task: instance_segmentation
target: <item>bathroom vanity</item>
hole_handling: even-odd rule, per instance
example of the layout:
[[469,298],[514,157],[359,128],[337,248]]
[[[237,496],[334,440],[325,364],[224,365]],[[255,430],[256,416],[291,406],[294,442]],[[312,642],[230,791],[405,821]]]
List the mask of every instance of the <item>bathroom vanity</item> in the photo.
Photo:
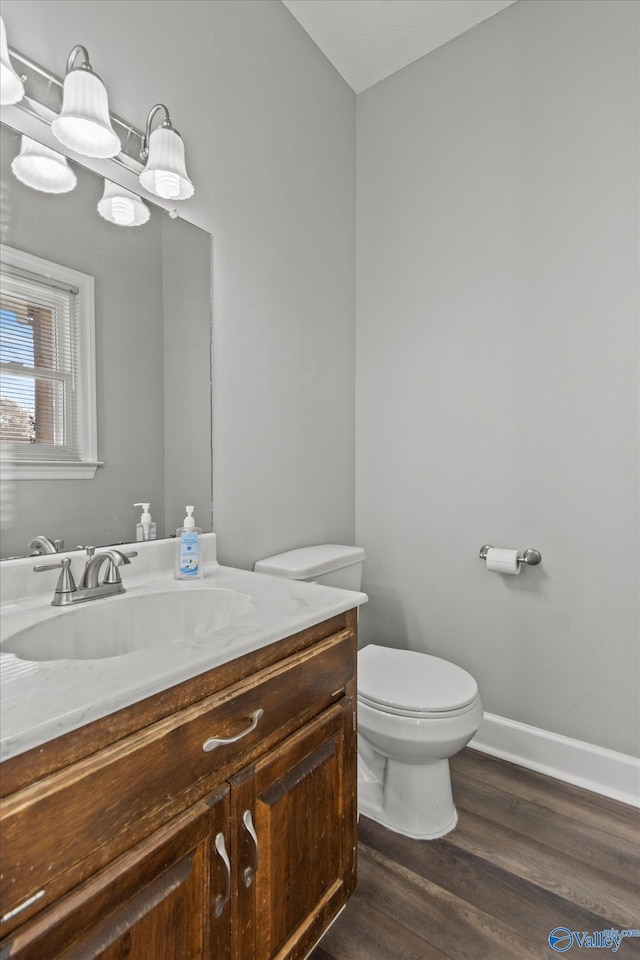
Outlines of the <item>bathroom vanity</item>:
[[[209,564],[204,583],[211,590],[233,583],[252,599],[250,609],[208,637],[188,638],[150,652],[83,661],[52,661],[3,684],[9,732],[5,746],[10,756],[2,763],[1,873],[2,958],[129,958],[161,960],[303,960],[356,886],[356,606],[367,598],[361,594],[283,581]],[[21,693],[51,682],[57,668],[68,691],[56,708],[49,699],[29,729],[10,693],[13,682]],[[96,681],[96,694],[103,702],[84,712],[73,701],[80,677],[102,672],[113,672],[104,688]],[[110,701],[106,691],[120,668],[120,687]],[[142,663],[150,676],[143,681],[153,693],[140,697]],[[171,684],[167,666],[172,654],[179,659]],[[150,588],[131,579],[130,595]],[[113,711],[114,702],[131,701]],[[105,606],[120,599],[95,601]]]

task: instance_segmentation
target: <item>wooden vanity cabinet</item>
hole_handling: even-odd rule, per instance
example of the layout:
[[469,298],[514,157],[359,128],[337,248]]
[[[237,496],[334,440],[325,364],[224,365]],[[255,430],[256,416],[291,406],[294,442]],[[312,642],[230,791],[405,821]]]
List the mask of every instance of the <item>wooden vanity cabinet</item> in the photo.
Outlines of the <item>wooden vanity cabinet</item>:
[[[254,960],[270,960],[275,957],[302,960],[345,902],[355,883],[353,781],[349,766],[352,762],[349,729],[353,730],[353,702],[348,698],[319,716],[231,781],[232,822],[238,842],[235,913],[234,920],[239,950],[232,956]],[[256,835],[259,839],[257,872],[249,889],[242,882],[247,869],[254,869],[256,847],[242,820],[245,811],[250,809]]]
[[0,952],[2,958],[14,957],[20,960],[121,960],[126,957],[153,960],[171,960],[181,958],[230,958],[230,924],[228,916],[212,924],[211,889],[217,879],[211,853],[211,840],[215,830],[228,827],[228,811],[223,803],[217,813],[218,824],[212,823],[212,812],[205,804],[199,804],[173,819],[127,853],[21,927],[5,940]]
[[[0,960],[121,960],[303,960],[355,887],[356,769],[355,734],[356,612],[352,611],[221,667],[84,729],[96,750],[87,754],[80,730],[6,762],[10,791],[2,800],[0,832],[2,934]],[[202,744],[212,737],[228,741],[204,752]],[[60,757],[76,759],[61,766]],[[29,781],[28,770],[39,772]]]

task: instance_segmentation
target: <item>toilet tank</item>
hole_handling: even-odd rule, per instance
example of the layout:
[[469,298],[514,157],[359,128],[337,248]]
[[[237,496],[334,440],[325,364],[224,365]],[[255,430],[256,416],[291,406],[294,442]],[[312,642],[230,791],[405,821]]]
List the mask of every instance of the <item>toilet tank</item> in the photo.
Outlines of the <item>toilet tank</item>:
[[361,588],[362,565],[366,555],[363,548],[333,544],[323,544],[295,549],[257,561],[254,566],[255,572],[291,579],[309,581],[329,586],[357,591]]

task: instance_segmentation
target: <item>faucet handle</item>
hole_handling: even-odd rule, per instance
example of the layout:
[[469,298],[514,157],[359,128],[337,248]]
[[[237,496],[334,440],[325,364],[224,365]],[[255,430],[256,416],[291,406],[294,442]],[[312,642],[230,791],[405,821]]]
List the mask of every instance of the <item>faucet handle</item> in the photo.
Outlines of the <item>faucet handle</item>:
[[57,563],[45,564],[36,564],[33,568],[34,572],[42,572],[62,568],[70,572],[69,570],[71,559],[69,558],[65,558]]
[[61,568],[61,572],[55,589],[53,602],[55,605],[55,598],[63,594],[67,595],[76,592],[76,585],[70,569],[71,562],[71,558],[65,558],[58,563],[50,564],[38,564],[34,566],[34,572],[42,572]]
[[[121,583],[121,577],[118,568],[118,566],[113,559],[108,559],[107,564],[106,573],[103,582],[105,584],[114,584]],[[127,561],[122,561],[129,563],[128,559]]]
[[118,568],[120,564],[130,565],[130,558],[137,557],[137,551],[132,551],[124,552],[113,549],[108,551],[109,559],[107,563],[107,568],[103,583],[108,584],[121,583],[121,577]]

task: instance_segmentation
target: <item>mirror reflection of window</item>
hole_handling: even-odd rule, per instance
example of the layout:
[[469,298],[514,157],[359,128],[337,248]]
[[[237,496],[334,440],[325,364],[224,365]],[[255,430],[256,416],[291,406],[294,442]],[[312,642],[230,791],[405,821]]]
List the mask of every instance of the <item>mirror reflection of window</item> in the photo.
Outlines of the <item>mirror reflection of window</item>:
[[19,443],[55,444],[56,407],[60,408],[60,393],[51,377],[55,377],[56,366],[55,347],[55,311],[51,308],[5,295],[4,288],[0,300],[0,356],[2,364],[2,377],[0,383],[0,440]]
[[[86,394],[92,381],[90,358],[81,349],[88,335],[92,339],[92,314],[85,315],[80,287],[69,281],[69,272],[62,266],[3,245],[2,251],[0,308],[0,441],[5,445],[4,458],[20,463],[25,471],[38,460],[40,472],[48,463],[53,471],[60,464],[68,466],[94,460],[93,447],[87,449],[85,408],[95,407]],[[90,288],[92,278],[86,277],[82,282]]]

